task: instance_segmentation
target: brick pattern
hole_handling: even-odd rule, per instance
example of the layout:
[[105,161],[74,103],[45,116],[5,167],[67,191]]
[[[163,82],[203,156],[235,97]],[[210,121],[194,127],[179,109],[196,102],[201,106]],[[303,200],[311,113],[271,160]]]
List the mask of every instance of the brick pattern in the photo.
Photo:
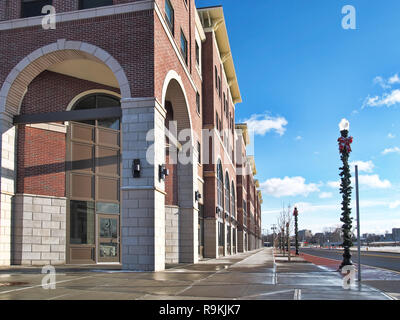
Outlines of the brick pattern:
[[15,221],[13,230],[14,234],[13,253],[13,264],[32,265],[50,265],[65,264],[66,236],[66,198],[46,197],[36,196],[21,194],[15,195],[14,217]]

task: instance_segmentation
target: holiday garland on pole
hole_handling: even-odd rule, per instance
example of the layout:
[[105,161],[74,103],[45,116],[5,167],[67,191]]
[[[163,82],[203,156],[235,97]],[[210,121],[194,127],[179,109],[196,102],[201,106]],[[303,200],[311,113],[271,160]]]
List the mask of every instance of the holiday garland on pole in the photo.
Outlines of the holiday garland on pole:
[[295,218],[295,241],[296,255],[299,255],[299,250],[298,233],[298,211],[296,206],[293,214]]
[[352,220],[351,216],[351,210],[350,206],[352,189],[351,184],[351,175],[348,161],[351,151],[351,143],[353,142],[353,138],[348,136],[348,130],[341,130],[341,136],[338,140],[339,144],[339,150],[341,154],[341,159],[344,165],[339,169],[341,170],[340,174],[341,180],[340,188],[340,192],[342,195],[342,211],[341,222],[343,222],[342,230],[343,234],[343,246],[344,250],[343,259],[342,263],[339,268],[341,269],[347,265],[352,265],[350,249],[353,245],[351,237]]

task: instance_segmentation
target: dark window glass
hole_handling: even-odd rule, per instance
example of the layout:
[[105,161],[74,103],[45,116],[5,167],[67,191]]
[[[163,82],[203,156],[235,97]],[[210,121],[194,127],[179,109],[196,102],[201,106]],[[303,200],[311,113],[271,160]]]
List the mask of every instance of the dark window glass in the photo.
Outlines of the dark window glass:
[[236,210],[235,193],[235,187],[233,182],[232,180],[231,193],[231,213],[233,217],[236,217]]
[[101,218],[100,221],[100,230],[99,230],[101,239],[102,238],[112,238],[116,239],[118,237],[118,233],[117,229],[118,225],[117,218]]
[[219,161],[217,167],[217,203],[220,208],[223,208],[223,178],[222,165],[221,161]]
[[196,60],[197,66],[200,66],[200,48],[197,42],[196,43]]
[[169,0],[166,0],[165,3],[165,15],[167,22],[167,23],[169,27],[173,34],[174,32],[174,10]]
[[118,204],[113,203],[109,203],[97,202],[96,207],[96,209],[97,213],[114,214],[119,214],[120,212],[120,205]]
[[198,159],[198,163],[201,164],[201,146],[200,142],[197,142]]
[[86,9],[99,7],[111,5],[113,4],[113,0],[80,0],[80,4],[79,9]]
[[196,103],[197,111],[200,115],[201,113],[201,102],[199,93],[197,93],[196,96]]
[[188,62],[188,44],[185,36],[182,30],[181,33],[181,52],[184,58],[186,65]]
[[216,88],[218,91],[219,86],[218,88],[219,81],[218,83],[218,71],[216,65],[215,67],[215,80]]
[[225,211],[229,213],[230,211],[230,182],[228,173],[226,173],[225,178]]
[[52,5],[52,0],[22,0],[21,7],[21,16],[22,18],[38,16],[42,15],[42,8],[47,5]]
[[[92,94],[94,95],[89,95],[82,98],[77,102],[73,108],[73,110],[83,110],[101,108],[109,108],[120,107],[120,101],[118,98],[104,94]],[[102,119],[98,120],[98,125],[107,128],[118,130],[120,129],[120,122],[119,118],[109,118],[107,119]],[[95,121],[93,120],[80,121],[80,122],[92,125],[95,125]]]
[[74,201],[70,201],[70,244],[95,244],[95,216],[94,203],[92,202]]
[[225,241],[224,240],[224,224],[220,222],[219,221],[218,236],[218,245],[220,246],[224,246]]
[[216,127],[218,131],[219,129],[219,117],[217,112],[216,114]]
[[218,75],[218,89],[220,99],[221,97],[221,92],[222,94],[221,85],[221,79]]

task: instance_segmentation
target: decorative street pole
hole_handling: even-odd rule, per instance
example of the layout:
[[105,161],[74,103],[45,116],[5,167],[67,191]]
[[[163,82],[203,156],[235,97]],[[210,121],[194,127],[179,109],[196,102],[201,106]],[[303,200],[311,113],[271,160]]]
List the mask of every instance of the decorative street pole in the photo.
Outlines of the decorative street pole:
[[295,241],[296,251],[296,255],[299,255],[299,250],[298,233],[298,211],[296,206],[294,209],[294,210],[293,214],[295,218]]
[[287,235],[287,243],[288,255],[288,259],[289,263],[291,261],[290,242],[290,226],[288,222],[286,223]]
[[351,152],[351,144],[353,141],[353,137],[348,137],[349,129],[349,121],[343,118],[339,125],[341,136],[338,140],[339,145],[339,149],[343,166],[339,169],[341,170],[340,174],[341,180],[340,188],[340,192],[342,195],[342,213],[341,222],[343,222],[342,230],[343,234],[343,245],[344,249],[343,260],[339,268],[341,270],[345,266],[352,265],[350,249],[352,245],[351,232],[352,223],[350,203],[351,201],[351,190],[352,190],[350,177],[351,178],[350,170],[348,162],[349,156]]

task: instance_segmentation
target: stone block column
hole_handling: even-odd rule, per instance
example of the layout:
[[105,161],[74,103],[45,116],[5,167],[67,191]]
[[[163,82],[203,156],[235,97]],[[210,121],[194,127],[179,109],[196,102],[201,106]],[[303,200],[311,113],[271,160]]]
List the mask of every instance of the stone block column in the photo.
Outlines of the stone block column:
[[12,117],[6,113],[2,113],[0,116],[0,134],[1,132],[0,147],[0,195],[1,199],[0,206],[0,266],[9,266],[11,263],[11,216],[12,205],[15,189],[15,140],[16,128],[12,124]]
[[218,222],[216,218],[205,218],[204,221],[204,232],[205,236],[204,243],[204,257],[207,258],[218,258]]
[[[122,231],[122,263],[124,269],[143,271],[159,271],[165,269],[165,190],[164,181],[159,179],[159,165],[165,164],[165,144],[164,121],[166,113],[163,107],[153,98],[131,98],[121,100],[122,112],[122,159],[123,165],[121,194],[122,198],[122,217],[121,221]],[[141,165],[141,178],[134,178],[132,172],[133,159],[140,159]]]
[[179,262],[184,263],[197,263],[199,259],[198,256],[198,208],[197,203],[195,203],[194,195],[197,190],[197,160],[197,152],[192,148],[193,151],[189,163],[185,164],[181,163],[178,159],[178,185],[179,211]]

